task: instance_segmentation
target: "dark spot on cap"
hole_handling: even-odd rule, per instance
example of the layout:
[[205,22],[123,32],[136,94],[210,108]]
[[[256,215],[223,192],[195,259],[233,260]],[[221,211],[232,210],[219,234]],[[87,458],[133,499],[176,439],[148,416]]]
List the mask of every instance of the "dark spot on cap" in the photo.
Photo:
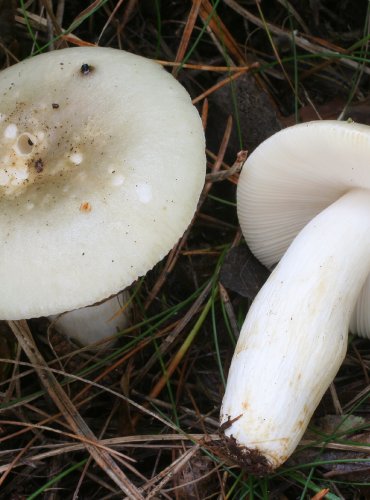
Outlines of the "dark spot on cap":
[[41,173],[43,171],[44,167],[44,166],[43,162],[41,158],[40,158],[35,161],[34,166],[37,173]]
[[81,65],[80,71],[83,75],[87,75],[91,73],[93,69],[93,67],[86,63],[85,63]]
[[59,104],[55,103],[52,103],[52,108],[54,109],[58,109],[59,108]]

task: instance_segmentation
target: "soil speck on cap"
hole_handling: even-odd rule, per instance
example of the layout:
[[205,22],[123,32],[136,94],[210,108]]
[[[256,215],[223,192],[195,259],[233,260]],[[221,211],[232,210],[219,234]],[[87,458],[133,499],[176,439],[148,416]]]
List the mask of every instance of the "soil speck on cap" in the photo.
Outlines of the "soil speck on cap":
[[44,166],[43,162],[41,158],[40,158],[35,161],[34,166],[37,173],[41,173],[43,171],[44,167]]
[[80,206],[80,211],[86,213],[87,213],[91,212],[92,208],[90,203],[88,202],[82,202]]
[[86,63],[85,63],[81,65],[80,71],[82,74],[83,75],[87,75],[91,73],[93,69],[93,67]]

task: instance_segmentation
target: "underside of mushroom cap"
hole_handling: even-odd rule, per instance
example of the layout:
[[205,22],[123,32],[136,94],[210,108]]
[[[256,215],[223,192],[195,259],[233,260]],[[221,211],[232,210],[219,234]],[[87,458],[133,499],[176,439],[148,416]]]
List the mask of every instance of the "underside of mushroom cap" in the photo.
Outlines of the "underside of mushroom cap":
[[0,319],[19,319],[54,314],[91,304],[116,293],[152,268],[173,246],[188,226],[195,211],[205,174],[204,135],[200,118],[184,88],[155,62],[119,50],[87,47],[60,50],[34,57],[3,71],[0,76],[0,276],[1,289]]
[[[245,238],[249,246],[258,259],[268,267],[278,262],[300,230],[320,212],[352,188],[370,188],[370,127],[352,122],[326,121],[316,121],[290,127],[278,132],[263,143],[250,155],[240,177],[237,194],[238,217]],[[365,336],[370,336],[370,317],[367,313],[368,307],[364,308],[365,296],[370,296],[370,280],[367,280],[364,287],[351,322],[351,330]]]
[[244,235],[249,246],[258,259],[268,267],[278,262],[298,232],[316,215],[350,189],[355,187],[370,188],[370,127],[354,123],[334,121],[315,121],[290,127],[276,133],[259,146],[249,157],[240,176],[238,187],[238,217]]

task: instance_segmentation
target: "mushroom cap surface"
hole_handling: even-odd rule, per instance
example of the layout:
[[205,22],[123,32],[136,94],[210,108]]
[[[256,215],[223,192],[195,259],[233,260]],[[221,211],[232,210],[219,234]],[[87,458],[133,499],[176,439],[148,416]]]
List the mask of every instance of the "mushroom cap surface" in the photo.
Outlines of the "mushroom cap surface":
[[117,49],[81,47],[49,52],[24,61],[0,73],[0,319],[20,319],[60,313],[97,302],[119,291],[144,274],[166,255],[183,233],[193,217],[204,181],[205,169],[204,133],[199,115],[184,88],[169,74],[153,61]]
[[[328,121],[310,122],[293,126],[278,132],[262,143],[249,157],[240,176],[237,193],[238,218],[245,238],[250,248],[257,258],[268,267],[278,262],[300,230],[319,213],[352,188],[361,188],[370,189],[370,127],[352,122]],[[364,286],[351,321],[351,331],[370,337],[370,315],[366,313],[370,291],[370,278]]]

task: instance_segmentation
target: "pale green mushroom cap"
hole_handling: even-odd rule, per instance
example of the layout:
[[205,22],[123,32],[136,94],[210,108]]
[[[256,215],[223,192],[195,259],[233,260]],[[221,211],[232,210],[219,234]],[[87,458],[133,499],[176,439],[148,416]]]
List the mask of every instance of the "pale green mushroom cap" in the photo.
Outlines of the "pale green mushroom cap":
[[0,319],[18,319],[54,314],[92,304],[116,293],[144,274],[166,255],[187,228],[195,211],[204,180],[205,168],[204,135],[200,118],[184,88],[155,62],[115,49],[89,47],[60,50],[34,57],[3,71],[0,78]]

